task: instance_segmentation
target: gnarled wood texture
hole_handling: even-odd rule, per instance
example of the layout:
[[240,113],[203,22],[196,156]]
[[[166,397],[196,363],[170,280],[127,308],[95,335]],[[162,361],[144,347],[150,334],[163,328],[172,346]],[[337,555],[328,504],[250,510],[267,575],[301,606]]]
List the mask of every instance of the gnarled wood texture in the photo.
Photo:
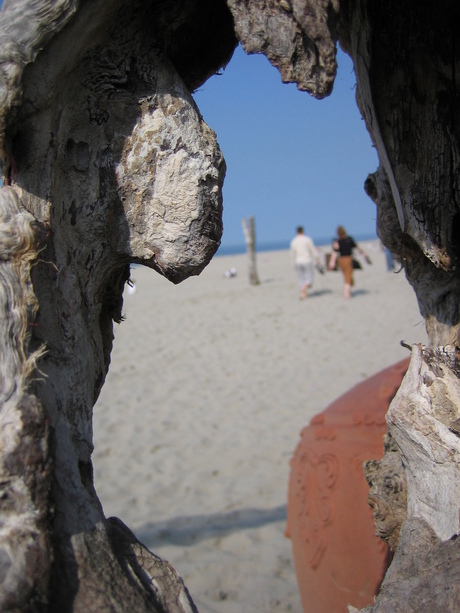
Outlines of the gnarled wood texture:
[[235,24],[235,31],[246,53],[263,53],[280,72],[283,82],[295,82],[300,90],[307,91],[317,98],[323,98],[331,93],[337,67],[336,62],[336,49],[339,0],[280,0],[276,2],[269,0],[228,0]]
[[[454,611],[459,607],[455,565],[443,562],[456,559],[459,497],[457,484],[459,387],[458,381],[459,307],[459,99],[460,48],[455,39],[460,9],[456,0],[375,3],[364,0],[94,0],[5,0],[0,16],[0,149],[5,187],[0,194],[2,257],[0,261],[0,306],[5,323],[0,338],[2,361],[0,422],[1,458],[0,609],[7,611],[187,611],[195,608],[180,580],[170,567],[145,550],[124,526],[105,518],[92,485],[92,408],[107,374],[112,340],[112,322],[121,320],[122,290],[132,262],[148,265],[175,282],[200,272],[218,248],[221,230],[221,190],[225,167],[214,133],[204,123],[189,93],[228,61],[239,38],[247,52],[264,52],[283,78],[320,99],[331,92],[336,69],[335,46],[338,39],[353,59],[357,78],[357,101],[379,154],[380,168],[366,180],[366,190],[377,206],[379,236],[400,258],[417,296],[430,339],[430,348],[414,347],[411,369],[389,411],[388,424],[401,456],[408,485],[408,519],[402,526],[394,561],[373,612],[405,610]],[[438,571],[425,573],[427,559]]]
[[[0,478],[2,482],[0,608],[4,610],[103,611],[189,611],[196,610],[184,586],[172,568],[142,547],[125,526],[105,519],[92,482],[92,409],[107,373],[113,336],[112,321],[120,321],[123,289],[132,262],[149,265],[175,283],[201,271],[215,252],[221,239],[222,187],[225,165],[213,132],[203,121],[189,91],[230,58],[235,44],[230,14],[224,3],[204,2],[153,3],[93,2],[7,2],[3,6],[0,24],[0,140],[7,187],[1,190],[0,207],[4,223],[1,289],[5,325],[1,344],[3,400],[1,409],[2,455]],[[208,20],[219,19],[219,38],[203,38],[203,31],[212,30],[208,22],[195,16],[208,9]],[[4,239],[16,236],[18,255]],[[167,53],[185,70],[182,79]]]
[[[457,611],[460,591],[456,588],[455,563],[445,564],[446,559],[454,560],[458,557],[459,493],[456,485],[459,444],[456,422],[459,416],[459,321],[458,230],[460,161],[458,124],[460,51],[456,42],[455,26],[460,16],[458,3],[447,1],[440,3],[411,1],[404,4],[349,2],[342,25],[343,43],[353,58],[358,82],[357,100],[379,154],[380,168],[366,183],[367,192],[377,204],[378,232],[382,240],[402,261],[409,281],[414,288],[428,333],[430,348],[413,346],[411,365],[398,393],[391,404],[387,419],[389,430],[398,446],[407,483],[407,522],[403,524],[393,562],[374,606],[367,609],[375,613],[413,610],[436,611]],[[397,515],[400,501],[396,500],[388,515]]]
[[52,465],[49,449],[49,429],[45,413],[38,399],[28,391],[29,383],[42,350],[30,351],[29,346],[32,325],[38,306],[30,280],[30,269],[38,254],[40,241],[39,233],[33,216],[21,207],[18,195],[12,188],[3,188],[0,192],[0,343],[1,368],[0,385],[1,426],[0,431],[1,521],[0,556],[1,579],[0,604],[1,610],[27,610],[31,603],[40,603],[48,589],[52,556],[52,550],[49,534],[50,523],[49,498]]

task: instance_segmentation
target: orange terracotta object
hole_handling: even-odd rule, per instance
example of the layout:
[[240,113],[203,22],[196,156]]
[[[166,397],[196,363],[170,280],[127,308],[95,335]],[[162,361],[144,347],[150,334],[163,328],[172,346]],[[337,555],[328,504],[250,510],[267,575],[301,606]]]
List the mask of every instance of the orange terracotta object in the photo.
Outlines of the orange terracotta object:
[[291,461],[291,470],[288,495],[287,534],[291,539],[299,589],[304,613],[347,613],[348,603],[359,609],[372,604],[390,560],[389,549],[375,534],[372,511],[366,502],[369,489],[362,470],[363,461],[383,458],[383,445],[382,438],[386,431],[385,415],[408,367],[409,359],[405,359],[357,385],[330,405],[327,409],[313,418],[309,426],[302,430],[300,442]]

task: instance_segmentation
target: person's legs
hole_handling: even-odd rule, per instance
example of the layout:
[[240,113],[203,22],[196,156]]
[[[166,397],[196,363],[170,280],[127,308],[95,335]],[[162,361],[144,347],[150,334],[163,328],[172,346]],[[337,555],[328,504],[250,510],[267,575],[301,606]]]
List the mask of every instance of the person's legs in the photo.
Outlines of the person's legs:
[[313,266],[308,264],[297,264],[296,266],[297,270],[300,290],[300,299],[305,300],[307,297],[308,288],[311,287],[313,280]]
[[342,271],[344,278],[344,298],[349,299],[351,296],[351,287],[354,283],[353,282],[353,271],[352,256],[341,256],[339,259],[339,265]]
[[296,269],[298,278],[298,282],[300,291],[300,299],[305,299],[308,287],[305,277],[305,270],[304,265],[297,263],[296,265]]

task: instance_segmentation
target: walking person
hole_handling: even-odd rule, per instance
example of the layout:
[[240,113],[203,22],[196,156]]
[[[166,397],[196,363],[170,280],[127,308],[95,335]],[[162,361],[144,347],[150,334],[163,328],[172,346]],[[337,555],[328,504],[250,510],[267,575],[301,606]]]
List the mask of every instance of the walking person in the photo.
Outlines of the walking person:
[[297,273],[298,280],[300,291],[300,299],[306,299],[308,290],[313,284],[315,261],[320,267],[320,260],[316,248],[312,239],[304,234],[303,226],[299,226],[295,237],[291,240],[290,247],[291,258]]
[[346,230],[342,225],[337,228],[337,238],[333,242],[333,256],[329,263],[329,268],[334,270],[336,261],[336,259],[344,277],[344,298],[348,300],[351,296],[351,288],[354,284],[353,271],[353,248],[360,252],[369,264],[372,263],[370,258],[358,244],[354,240],[351,236],[348,236]]

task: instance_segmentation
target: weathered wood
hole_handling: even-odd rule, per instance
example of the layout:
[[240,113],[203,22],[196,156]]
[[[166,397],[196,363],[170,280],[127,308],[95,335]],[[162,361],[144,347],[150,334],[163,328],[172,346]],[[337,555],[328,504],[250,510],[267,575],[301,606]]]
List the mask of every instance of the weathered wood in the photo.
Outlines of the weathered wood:
[[[406,521],[401,528],[399,545],[392,563],[386,575],[375,605],[363,608],[360,613],[405,613],[409,611],[421,611],[429,613],[454,612],[460,610],[460,592],[458,585],[460,578],[460,546],[457,538],[444,541],[440,540],[429,526],[422,520],[414,517]],[[357,613],[356,609],[349,607],[350,613]]]
[[309,92],[317,98],[323,98],[331,93],[337,67],[336,62],[337,23],[340,4],[338,0],[282,0],[275,2],[268,0],[226,0],[231,10],[235,25],[235,31],[246,53],[263,53],[280,72],[283,82],[295,82],[298,88]]
[[366,190],[376,203],[379,236],[403,264],[426,322],[431,347],[414,347],[411,368],[387,416],[390,430],[398,446],[407,479],[408,520],[402,525],[394,562],[372,611],[423,610],[458,610],[457,545],[459,494],[457,485],[459,389],[460,282],[458,277],[460,195],[459,114],[460,47],[456,35],[460,7],[455,0],[391,2],[339,0],[170,0],[94,0],[5,0],[0,18],[0,154],[5,184],[0,197],[1,234],[0,287],[2,378],[0,384],[0,481],[2,485],[0,551],[0,609],[7,611],[127,611],[188,611],[194,607],[182,584],[169,567],[147,552],[123,526],[104,517],[91,480],[91,411],[106,376],[112,341],[112,322],[121,320],[123,288],[132,262],[148,265],[174,282],[201,271],[218,247],[221,233],[221,189],[225,167],[214,133],[204,123],[189,93],[230,59],[238,37],[248,52],[264,52],[286,80],[320,98],[330,93],[336,69],[335,48],[337,38],[353,59],[357,80],[357,101],[379,155],[380,167],[366,182]]
[[246,219],[243,218],[241,222],[245,239],[248,259],[248,268],[249,280],[251,285],[257,285],[260,283],[256,263],[256,244],[255,221],[253,217]]
[[51,485],[52,459],[49,450],[49,428],[45,412],[39,401],[30,391],[31,379],[34,375],[36,364],[43,352],[43,347],[31,352],[30,339],[38,306],[30,279],[30,271],[40,249],[40,235],[33,216],[21,207],[19,196],[12,188],[2,188],[0,192],[0,387],[0,477],[1,510],[0,565],[1,569],[0,606],[1,611],[20,610],[37,610],[46,603],[52,556],[52,550],[49,534],[50,521],[49,504],[49,493]]
[[[168,564],[144,549],[127,529],[105,518],[93,486],[91,459],[92,445],[92,409],[109,368],[113,321],[121,321],[123,288],[132,262],[148,265],[176,283],[193,274],[199,274],[219,246],[222,229],[222,184],[226,167],[214,134],[202,119],[186,85],[164,52],[169,48],[172,55],[183,54],[184,40],[207,55],[208,43],[201,40],[206,20],[185,30],[183,23],[196,12],[196,2],[184,2],[171,6],[138,2],[52,2],[30,3],[5,1],[0,23],[0,139],[6,187],[1,190],[0,206],[3,223],[0,292],[2,299],[2,402],[0,408],[1,443],[0,480],[2,484],[0,551],[0,608],[4,611],[191,611],[196,610],[181,580]],[[194,86],[229,59],[235,43],[229,11],[221,1],[217,14],[226,14],[216,54],[204,63],[187,58],[184,78]],[[199,9],[216,16],[215,3],[202,2]]]
[[[459,327],[458,227],[460,162],[457,124],[460,51],[456,42],[455,24],[460,16],[459,4],[452,2],[367,3],[348,2],[348,11],[342,13],[341,42],[353,58],[357,79],[357,101],[379,154],[380,168],[366,180],[366,189],[377,205],[377,227],[380,238],[398,256],[416,293],[421,312],[425,319],[430,348],[414,346],[409,370],[387,416],[389,430],[397,444],[407,480],[407,522],[403,524],[394,559],[375,605],[365,610],[376,613],[413,610],[434,611],[457,611],[459,603],[455,562],[446,564],[446,559],[456,560],[458,547],[454,538],[459,531],[457,469],[460,446],[455,430],[460,408],[459,365],[458,357]],[[401,510],[398,496],[390,496],[386,517],[378,517],[378,529],[386,530]],[[381,475],[392,482],[394,465]],[[394,528],[399,531],[399,519]]]
[[445,0],[442,6],[430,1],[380,5],[357,3],[350,4],[350,21],[344,26],[351,40],[344,42],[353,59],[357,78],[357,101],[379,154],[380,170],[369,178],[366,185],[368,193],[377,202],[378,232],[383,242],[397,253],[404,265],[408,279],[414,287],[432,346],[445,345],[458,341],[458,333],[460,285],[455,271],[458,257],[458,228],[460,163],[458,135],[456,129],[459,50],[456,44],[456,34],[452,26],[460,16],[457,3]]
[[391,551],[395,551],[398,545],[401,527],[407,518],[407,481],[399,449],[391,435],[387,433],[384,437],[384,444],[385,456],[380,460],[367,460],[363,466],[364,473],[369,486],[369,492],[367,501],[373,511],[376,534],[389,545]]

